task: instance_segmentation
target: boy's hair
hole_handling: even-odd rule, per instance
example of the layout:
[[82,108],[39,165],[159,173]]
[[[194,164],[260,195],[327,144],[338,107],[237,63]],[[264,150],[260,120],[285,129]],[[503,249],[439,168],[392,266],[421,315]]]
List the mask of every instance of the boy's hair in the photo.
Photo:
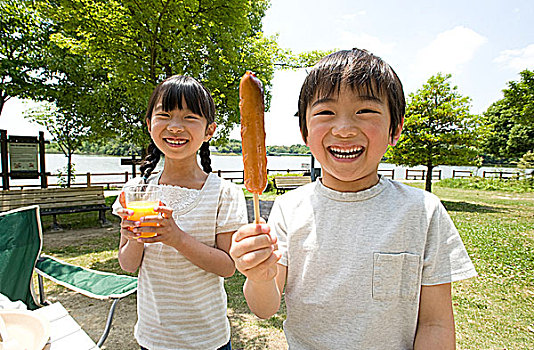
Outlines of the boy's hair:
[[[146,114],[146,120],[151,120],[153,111],[157,103],[161,101],[163,110],[169,112],[177,108],[183,110],[183,100],[193,113],[203,116],[207,121],[208,126],[215,121],[215,105],[212,97],[208,89],[192,77],[179,75],[175,75],[166,79],[157,85],[150,97]],[[162,153],[152,140],[147,149],[147,154],[140,168],[142,176],[147,179],[157,165]],[[199,153],[202,167],[205,172],[209,173],[212,171],[209,147],[209,142],[204,142],[201,147]]]
[[300,92],[298,109],[299,123],[303,139],[307,141],[308,132],[306,124],[306,110],[314,97],[328,97],[334,94],[338,94],[342,85],[348,86],[357,91],[363,91],[374,97],[386,96],[391,117],[390,132],[392,139],[403,118],[405,111],[405,99],[402,84],[394,70],[384,61],[379,57],[372,54],[365,50],[355,48],[351,50],[344,50],[333,53],[320,60],[312,69],[305,79]]

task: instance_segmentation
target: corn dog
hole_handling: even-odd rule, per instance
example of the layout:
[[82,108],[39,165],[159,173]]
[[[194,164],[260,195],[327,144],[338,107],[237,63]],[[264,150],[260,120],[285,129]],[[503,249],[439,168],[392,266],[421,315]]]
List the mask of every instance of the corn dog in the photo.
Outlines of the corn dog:
[[264,116],[264,108],[263,91],[261,81],[255,77],[253,73],[247,71],[240,81],[240,102],[242,150],[244,165],[244,183],[248,191],[252,193],[261,194],[267,185],[267,174],[266,165],[267,161],[265,143]]

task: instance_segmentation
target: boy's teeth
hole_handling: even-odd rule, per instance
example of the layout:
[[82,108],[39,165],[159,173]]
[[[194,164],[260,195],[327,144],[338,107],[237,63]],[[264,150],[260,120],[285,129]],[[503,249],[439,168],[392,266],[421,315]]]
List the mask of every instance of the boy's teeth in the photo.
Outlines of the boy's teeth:
[[363,147],[355,147],[344,149],[339,148],[335,147],[330,147],[330,150],[332,154],[338,158],[347,159],[352,158],[356,158],[362,151],[363,153]]

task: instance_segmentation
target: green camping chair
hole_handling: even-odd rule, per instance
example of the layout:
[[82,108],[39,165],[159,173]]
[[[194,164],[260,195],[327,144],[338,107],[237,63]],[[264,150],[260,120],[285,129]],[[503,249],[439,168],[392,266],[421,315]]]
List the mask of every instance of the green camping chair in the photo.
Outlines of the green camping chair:
[[[52,257],[40,254],[42,245],[42,231],[38,206],[30,206],[6,212],[0,214],[0,292],[14,301],[21,300],[32,310],[47,304],[44,291],[42,276],[65,287],[89,297],[104,300],[113,300],[108,316],[104,330],[97,344],[98,348],[102,345],[108,336],[111,326],[116,305],[119,300],[135,292],[137,288],[137,278],[129,276],[97,271],[73,265]],[[38,275],[40,300],[36,300],[33,288],[32,275],[34,268]]]

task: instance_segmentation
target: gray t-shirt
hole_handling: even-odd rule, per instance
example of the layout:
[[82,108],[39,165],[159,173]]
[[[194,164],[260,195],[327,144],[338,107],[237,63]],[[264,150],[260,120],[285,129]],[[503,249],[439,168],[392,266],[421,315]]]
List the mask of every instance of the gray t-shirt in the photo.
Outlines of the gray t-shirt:
[[332,190],[322,185],[319,180],[277,198],[270,213],[269,224],[279,238],[278,246],[283,255],[279,263],[288,267],[285,295],[287,314],[284,329],[290,349],[412,349],[417,325],[420,289],[422,285],[442,284],[476,276],[476,272],[458,233],[444,207],[435,195],[382,177],[377,185],[360,192],[345,193]]

